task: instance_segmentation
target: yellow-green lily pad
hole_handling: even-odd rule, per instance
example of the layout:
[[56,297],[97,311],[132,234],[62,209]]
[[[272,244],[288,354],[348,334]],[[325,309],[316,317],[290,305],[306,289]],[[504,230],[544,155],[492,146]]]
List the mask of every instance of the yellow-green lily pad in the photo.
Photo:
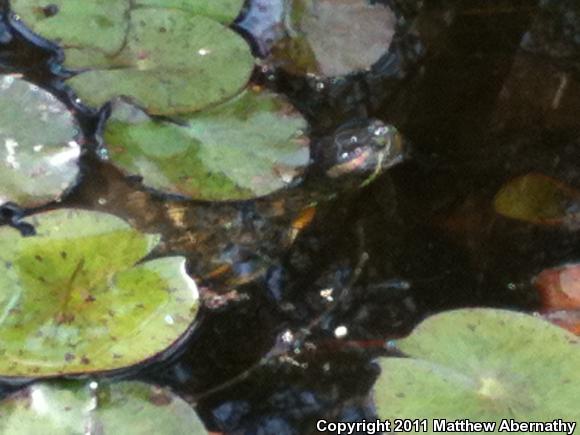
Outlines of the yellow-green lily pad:
[[[580,393],[580,339],[566,331],[539,318],[511,311],[494,309],[461,309],[432,316],[423,322],[406,338],[397,343],[399,349],[411,358],[381,358],[382,373],[375,387],[375,395],[379,416],[386,419],[394,418],[445,419],[452,421],[463,419],[495,422],[497,431],[502,419],[511,418],[521,421],[547,422],[557,419],[574,422],[580,421],[580,408],[577,401]],[[434,430],[430,422],[430,434]]]
[[15,202],[27,207],[34,206],[57,199],[70,187],[76,183],[79,172],[78,162],[81,152],[81,146],[75,141],[80,130],[73,116],[66,106],[48,92],[30,83],[10,75],[0,75],[0,205],[6,202]]
[[81,434],[166,435],[194,435],[207,433],[202,423],[190,405],[167,389],[139,382],[69,382],[36,383],[0,401],[0,432],[4,435],[77,435]]
[[129,174],[142,176],[145,185],[160,191],[201,199],[216,200],[248,199],[268,194],[284,187],[302,173],[309,161],[309,150],[308,141],[304,136],[306,121],[285,99],[269,92],[248,90],[236,98],[216,107],[193,115],[184,120],[184,125],[154,121],[135,108],[118,102],[105,128],[104,136],[112,162]]
[[580,207],[580,191],[556,179],[537,173],[530,173],[511,180],[503,186],[494,198],[494,207],[496,212],[506,217],[537,224],[552,225],[570,224],[575,227],[580,219],[578,211]]
[[230,23],[238,16],[242,9],[244,4],[244,0],[158,0],[137,0],[135,5],[142,6],[173,8],[177,8],[199,15],[205,16],[226,24]]
[[195,284],[185,271],[185,259],[180,257],[166,257],[139,263],[155,246],[160,237],[140,233],[120,218],[104,213],[72,209],[51,211],[33,216],[30,221],[36,228],[36,236],[23,238],[18,231],[7,227],[0,227],[0,377],[29,377],[84,373],[118,369],[142,362],[167,349],[187,331],[197,312],[198,296]]

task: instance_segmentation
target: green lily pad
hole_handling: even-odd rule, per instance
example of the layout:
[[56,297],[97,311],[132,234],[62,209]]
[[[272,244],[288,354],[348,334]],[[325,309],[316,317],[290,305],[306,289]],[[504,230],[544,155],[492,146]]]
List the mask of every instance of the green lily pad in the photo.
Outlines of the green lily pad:
[[167,389],[139,382],[97,383],[60,382],[35,384],[10,396],[0,403],[0,432],[4,435],[58,435],[99,434],[147,435],[151,434],[166,435],[194,435],[207,433],[203,425],[190,405]]
[[[199,14],[204,13],[216,18],[227,19],[238,14],[241,1],[215,2],[204,1],[200,2],[142,0],[143,7],[124,0],[109,0],[98,2],[91,0],[15,0],[12,7],[27,25],[42,36],[59,42],[65,50],[65,67],[84,71],[67,82],[86,104],[97,107],[120,95],[130,98],[153,114],[165,115],[196,111],[225,100],[239,93],[246,85],[254,66],[254,61],[249,46],[241,36],[215,20]],[[158,9],[149,5],[159,5]]]
[[31,220],[37,231],[37,236],[24,238],[13,228],[0,227],[0,337],[0,376],[53,376],[119,369],[141,362],[167,349],[186,332],[195,317],[197,309],[197,288],[185,271],[185,259],[178,257],[161,258],[134,265],[150,252],[159,240],[159,236],[142,234],[121,219],[104,213],[78,210],[56,210],[34,216]]
[[16,202],[23,206],[34,206],[57,199],[70,187],[75,183],[79,174],[78,160],[81,153],[81,146],[75,141],[79,128],[73,116],[64,105],[48,92],[14,76],[0,75],[0,204],[11,201]]
[[11,8],[33,31],[46,38],[61,44],[63,48],[90,48],[108,55],[113,55],[122,48],[128,28],[127,16],[130,4],[130,0],[84,0],[10,0]]
[[555,225],[568,224],[576,226],[580,218],[575,210],[580,206],[580,192],[562,182],[542,174],[532,173],[511,180],[495,195],[494,206],[496,212],[507,217],[537,224]]
[[244,0],[158,0],[136,0],[136,6],[143,6],[173,8],[182,9],[195,14],[205,16],[226,24],[231,23],[239,14],[244,4]]
[[117,104],[103,134],[113,162],[129,174],[142,175],[144,184],[158,190],[206,200],[247,199],[265,195],[284,187],[299,175],[309,162],[309,151],[308,142],[303,135],[307,122],[284,98],[268,92],[247,90],[236,98],[214,108],[196,114],[184,120],[184,125],[153,121],[137,109],[121,103]]
[[196,111],[227,99],[241,91],[246,85],[254,66],[253,58],[245,41],[236,33],[213,20],[174,9],[163,9],[147,8],[133,10],[130,14],[131,25],[124,48],[116,56],[94,58],[94,50],[87,50],[75,53],[75,66],[92,70],[75,76],[67,82],[84,102],[93,106],[99,106],[119,95],[128,97],[151,113],[164,115]]
[[491,309],[463,309],[438,314],[422,322],[410,336],[398,342],[398,347],[411,358],[384,358],[380,361],[382,373],[375,387],[377,408],[381,418],[462,419],[497,422],[506,417],[524,421],[550,421],[557,419],[580,422],[580,409],[577,402],[580,392],[580,340],[566,331],[536,317],[510,311]]
[[396,16],[389,7],[379,4],[372,4],[366,0],[294,0],[288,9],[287,24],[287,36],[279,41],[273,48],[272,59],[275,64],[295,74],[310,74],[325,77],[341,76],[368,69],[387,53],[395,32]]

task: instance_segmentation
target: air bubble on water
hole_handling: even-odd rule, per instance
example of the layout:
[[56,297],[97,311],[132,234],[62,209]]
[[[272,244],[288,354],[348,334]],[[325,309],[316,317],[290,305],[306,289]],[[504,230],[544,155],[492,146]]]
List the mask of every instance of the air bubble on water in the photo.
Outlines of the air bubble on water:
[[356,136],[351,136],[350,141],[351,144],[356,144],[358,141],[358,137]]
[[329,302],[329,303],[334,301],[333,292],[334,294],[334,289],[332,288],[328,288],[320,291],[320,295],[325,301]]
[[290,330],[286,330],[281,336],[282,341],[285,343],[292,343],[294,339],[294,335],[293,334]]
[[82,102],[82,100],[81,99],[77,97],[74,101],[76,102],[74,103],[81,104]]
[[89,384],[89,388],[94,391],[98,389],[99,385],[98,382],[94,381],[91,381]]
[[44,146],[45,145],[38,144],[40,145],[37,145],[33,146],[33,148],[34,152],[38,152],[42,151],[42,150]]
[[164,319],[167,324],[169,325],[173,325],[176,323],[171,315],[166,315]]
[[108,150],[104,147],[99,147],[96,152],[98,157],[103,160],[108,160],[109,158],[109,154]]
[[108,201],[106,200],[108,199],[103,198],[99,198],[97,202],[98,202],[98,204],[102,206],[106,205]]
[[348,333],[348,329],[346,326],[342,325],[340,326],[339,326],[334,330],[334,334],[336,338],[344,338]]
[[202,48],[198,50],[198,54],[202,56],[204,56],[209,54],[212,52],[208,49]]
[[319,81],[315,84],[315,89],[319,92],[323,91],[325,88],[325,84],[323,82]]

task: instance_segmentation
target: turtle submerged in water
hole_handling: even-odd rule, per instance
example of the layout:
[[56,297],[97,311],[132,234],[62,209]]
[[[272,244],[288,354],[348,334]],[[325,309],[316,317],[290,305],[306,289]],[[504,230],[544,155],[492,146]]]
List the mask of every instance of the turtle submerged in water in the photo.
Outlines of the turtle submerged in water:
[[195,278],[197,283],[216,299],[246,283],[258,279],[290,249],[300,232],[312,222],[317,212],[317,207],[323,202],[337,198],[344,194],[352,194],[375,180],[381,174],[404,159],[406,152],[401,136],[396,128],[377,120],[366,120],[340,127],[334,134],[316,141],[311,148],[312,162],[297,183],[273,194],[252,200],[220,202],[192,201],[185,203],[172,203],[168,209],[168,213],[181,230],[166,238],[163,251],[177,252],[188,257],[190,274]]

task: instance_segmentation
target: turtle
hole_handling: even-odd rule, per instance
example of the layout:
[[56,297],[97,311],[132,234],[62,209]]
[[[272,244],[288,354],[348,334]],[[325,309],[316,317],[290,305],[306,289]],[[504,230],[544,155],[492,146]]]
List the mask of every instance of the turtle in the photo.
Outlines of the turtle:
[[276,266],[280,258],[291,248],[298,236],[313,220],[321,203],[338,198],[344,194],[352,194],[375,180],[388,169],[404,160],[408,153],[408,147],[396,127],[377,119],[364,119],[342,125],[331,134],[313,142],[311,146],[311,163],[300,178],[291,186],[263,197],[240,201],[205,201],[173,202],[167,208],[168,215],[180,229],[167,237],[163,245],[163,251],[183,254],[189,259],[189,272],[206,294],[220,297],[205,298],[214,301],[211,306],[218,306],[242,285],[263,277],[270,268]]

